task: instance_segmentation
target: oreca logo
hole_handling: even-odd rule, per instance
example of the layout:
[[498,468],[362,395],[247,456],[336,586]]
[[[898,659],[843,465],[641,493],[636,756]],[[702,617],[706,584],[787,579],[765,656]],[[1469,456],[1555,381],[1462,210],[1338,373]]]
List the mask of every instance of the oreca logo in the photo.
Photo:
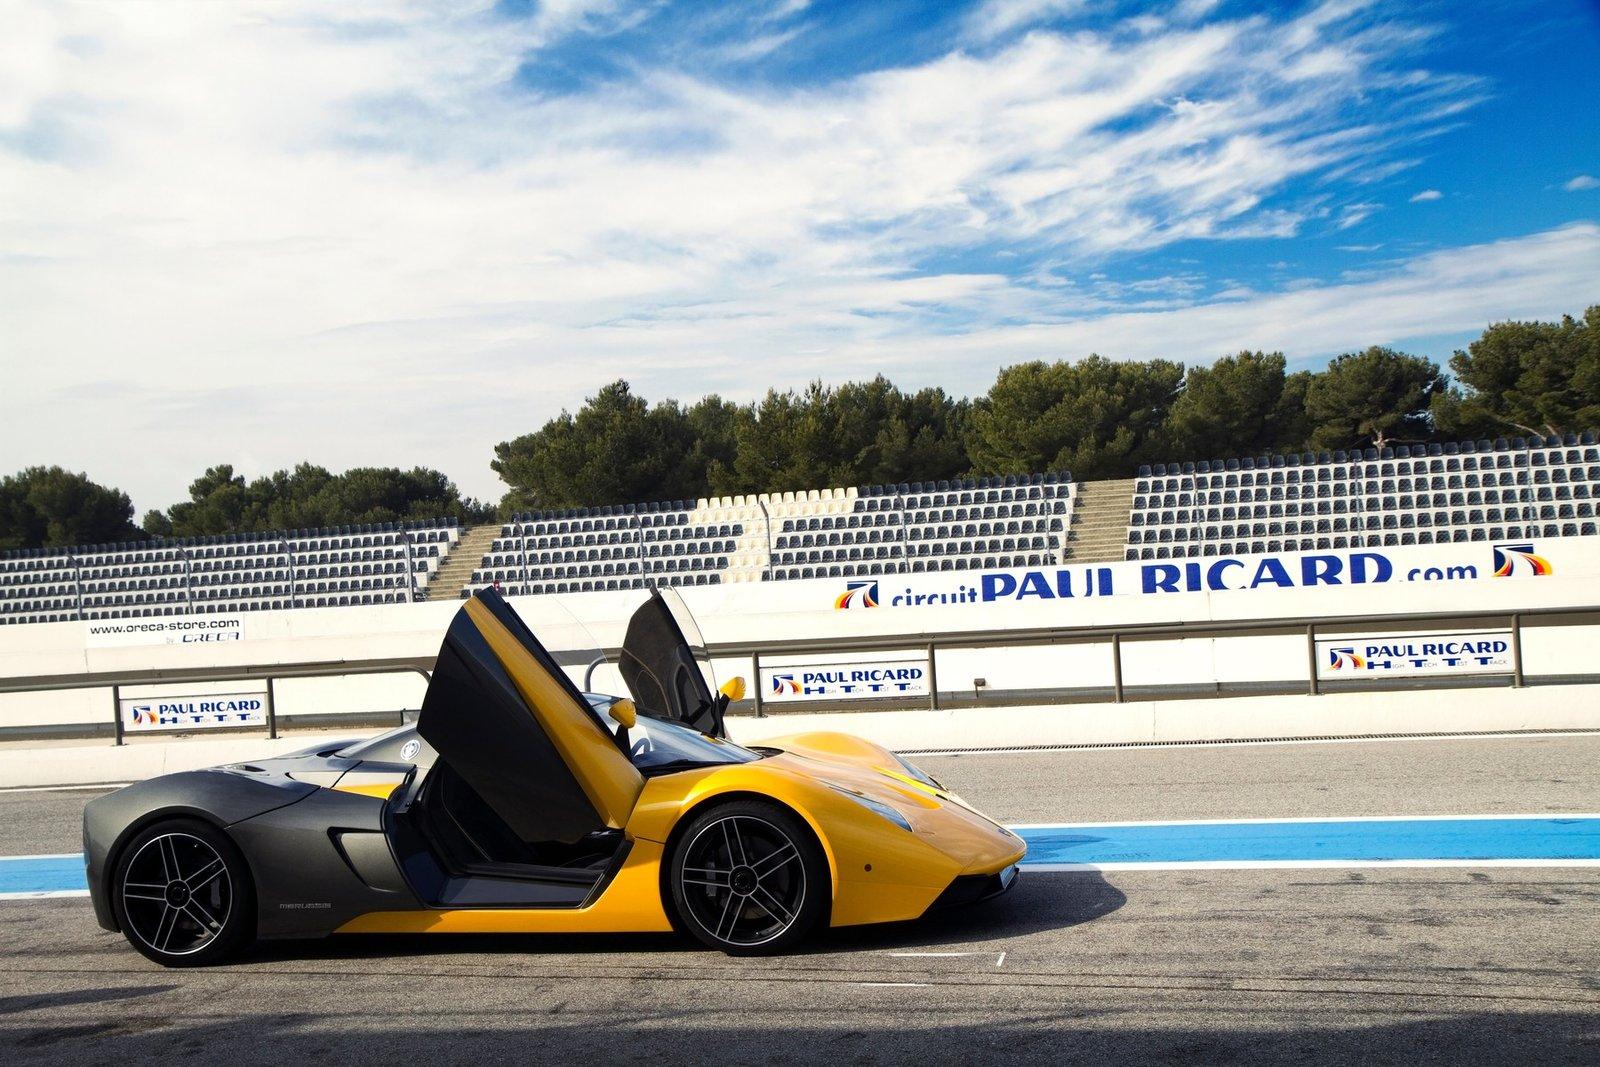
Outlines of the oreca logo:
[[878,580],[847,581],[846,590],[836,598],[835,609],[874,608],[878,606]]
[[1493,547],[1494,576],[1501,577],[1522,575],[1537,576],[1545,576],[1553,573],[1553,568],[1548,559],[1535,553],[1533,543],[1498,544]]

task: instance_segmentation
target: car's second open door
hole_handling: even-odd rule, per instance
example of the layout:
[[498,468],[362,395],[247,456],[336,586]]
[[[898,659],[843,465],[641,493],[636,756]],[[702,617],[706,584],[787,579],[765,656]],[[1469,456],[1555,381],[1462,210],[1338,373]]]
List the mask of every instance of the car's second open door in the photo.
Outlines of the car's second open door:
[[465,602],[453,621],[443,642],[418,721],[418,732],[520,838],[527,842],[575,841],[592,832],[624,826],[644,785],[642,776],[618,746],[612,734],[554,660],[499,594],[486,589]]
[[[617,666],[639,710],[647,715],[682,722],[704,733],[723,736],[719,702],[705,676],[700,659],[668,601],[661,592],[652,590],[650,598],[636,610],[629,622]],[[687,609],[678,600],[679,609],[687,618]]]

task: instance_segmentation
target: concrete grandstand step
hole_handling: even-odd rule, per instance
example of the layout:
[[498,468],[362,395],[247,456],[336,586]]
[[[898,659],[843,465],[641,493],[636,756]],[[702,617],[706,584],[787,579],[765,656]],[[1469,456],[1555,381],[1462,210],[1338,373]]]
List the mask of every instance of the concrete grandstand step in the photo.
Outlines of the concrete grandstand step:
[[1065,558],[1077,562],[1105,562],[1122,559],[1130,510],[1133,502],[1136,478],[1078,483],[1072,514],[1072,521],[1067,533]]
[[457,599],[470,580],[473,572],[478,569],[501,529],[500,523],[491,523],[464,528],[459,540],[434,573],[427,586],[428,598],[435,601]]

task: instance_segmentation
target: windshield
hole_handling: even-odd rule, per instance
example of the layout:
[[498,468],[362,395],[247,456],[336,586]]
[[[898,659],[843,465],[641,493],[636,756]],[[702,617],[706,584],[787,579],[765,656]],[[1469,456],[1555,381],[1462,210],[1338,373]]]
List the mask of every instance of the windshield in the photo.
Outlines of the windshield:
[[[708,736],[690,727],[673,722],[639,715],[634,726],[628,730],[631,762],[642,772],[686,769],[691,767],[746,763],[763,758],[758,754],[728,741]],[[591,704],[614,730],[620,725],[608,713],[617,698],[607,695],[590,693],[586,695]]]

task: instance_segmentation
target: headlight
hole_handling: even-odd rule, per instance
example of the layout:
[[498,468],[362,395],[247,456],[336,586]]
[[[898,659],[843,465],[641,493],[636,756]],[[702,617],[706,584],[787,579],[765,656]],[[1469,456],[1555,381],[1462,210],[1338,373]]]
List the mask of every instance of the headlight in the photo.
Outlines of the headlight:
[[913,832],[910,823],[903,814],[889,805],[855,792],[836,786],[831,787],[838,792],[885,819],[904,829],[908,833]]
[[943,791],[944,787],[934,778],[901,756],[896,753],[894,757],[902,770],[906,775],[929,787]]

